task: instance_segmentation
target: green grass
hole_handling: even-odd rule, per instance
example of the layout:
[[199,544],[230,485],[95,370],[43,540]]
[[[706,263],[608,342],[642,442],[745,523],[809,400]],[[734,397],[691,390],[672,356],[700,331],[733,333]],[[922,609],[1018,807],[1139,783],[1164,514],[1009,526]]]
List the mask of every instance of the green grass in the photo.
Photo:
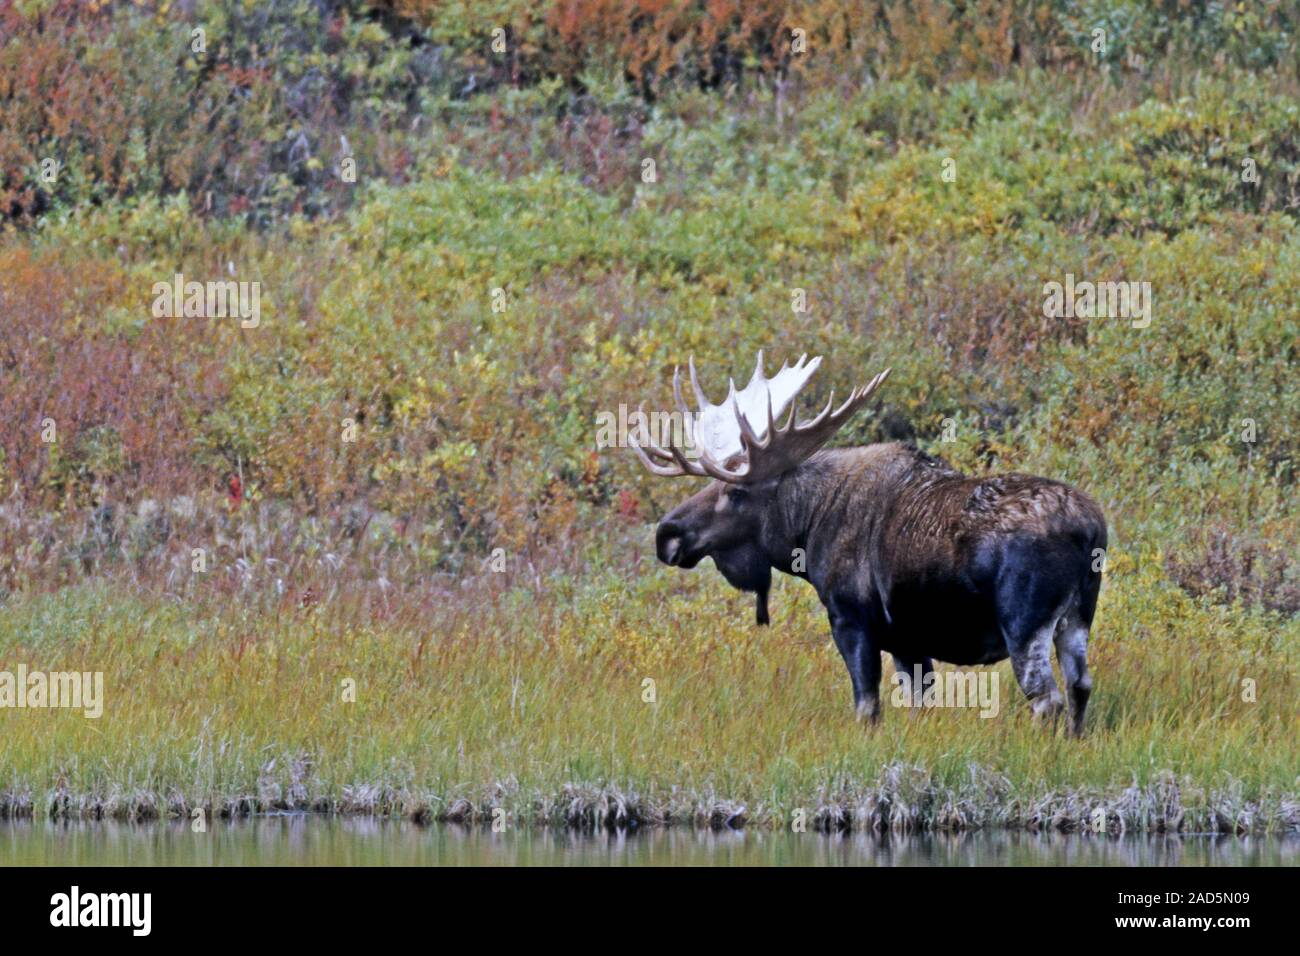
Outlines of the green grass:
[[[197,597],[186,609],[95,582],[14,601],[0,616],[0,662],[106,673],[106,705],[100,720],[58,710],[2,712],[4,757],[0,803],[7,814],[139,818],[291,808],[443,819],[489,819],[498,808],[512,820],[589,826],[628,822],[789,826],[801,810],[810,827],[1080,828],[1103,807],[1110,830],[1281,831],[1300,828],[1295,723],[1297,622],[1197,602],[1161,580],[1158,564],[1119,552],[1104,590],[1091,649],[1096,686],[1085,740],[1035,726],[1006,666],[1000,666],[1002,712],[989,720],[968,709],[917,714],[887,706],[882,725],[864,726],[852,719],[848,682],[811,589],[791,579],[776,589],[774,627],[755,628],[747,600],[728,591],[710,568],[690,576],[647,565],[595,573],[580,585],[503,590],[489,575],[438,599],[426,618],[364,609],[355,595],[308,607],[287,600],[250,611]],[[1256,703],[1242,700],[1242,678],[1258,682]],[[629,536],[628,547],[649,545],[645,528]],[[343,702],[346,679],[356,681],[356,702]],[[642,699],[646,678],[655,681],[655,703]]]

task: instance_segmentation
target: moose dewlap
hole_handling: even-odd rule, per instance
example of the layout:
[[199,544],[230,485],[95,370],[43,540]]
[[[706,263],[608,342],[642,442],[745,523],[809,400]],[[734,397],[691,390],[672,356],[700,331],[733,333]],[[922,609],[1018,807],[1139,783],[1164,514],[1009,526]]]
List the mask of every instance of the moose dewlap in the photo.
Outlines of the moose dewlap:
[[935,659],[958,665],[991,664],[1008,658],[1036,716],[1056,720],[1064,703],[1050,664],[1053,646],[1068,689],[1072,731],[1081,734],[1091,687],[1086,650],[1101,581],[1099,556],[1107,544],[1106,522],[1098,505],[1082,491],[1060,482],[1021,473],[975,478],[907,444],[893,443],[827,450],[823,447],[887,379],[887,368],[836,408],[833,397],[811,421],[796,421],[794,402],[822,361],[804,357],[767,379],[761,351],[751,380],[740,392],[732,381],[725,402],[716,406],[706,398],[691,360],[688,373],[699,411],[691,413],[683,397],[679,370],[672,379],[676,404],[693,429],[689,439],[698,457],[687,458],[680,447],[630,442],[644,465],[657,476],[704,476],[715,479],[664,517],[656,531],[657,556],[668,565],[690,569],[709,556],[731,585],[756,594],[757,623],[769,623],[767,600],[773,569],[810,581],[827,610],[833,638],[848,668],[858,715],[878,720],[882,653],[891,653],[899,673],[928,675]]

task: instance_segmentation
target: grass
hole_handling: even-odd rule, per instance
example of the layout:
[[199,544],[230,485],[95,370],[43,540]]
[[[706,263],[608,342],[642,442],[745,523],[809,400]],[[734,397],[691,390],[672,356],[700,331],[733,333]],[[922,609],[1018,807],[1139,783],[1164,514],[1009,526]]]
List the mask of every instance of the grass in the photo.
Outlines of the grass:
[[[747,600],[730,592],[711,570],[689,576],[645,563],[650,528],[633,525],[599,571],[580,583],[567,576],[509,587],[490,573],[448,586],[358,584],[345,552],[335,576],[336,595],[316,604],[304,593],[331,593],[329,576],[318,577],[307,592],[278,595],[252,580],[235,603],[212,588],[176,603],[100,580],[12,600],[0,617],[0,661],[106,673],[106,714],[97,720],[60,710],[5,712],[0,814],[136,820],[291,809],[462,821],[494,819],[588,827],[678,823],[834,829],[1090,829],[1102,809],[1109,831],[1276,832],[1300,830],[1295,726],[1297,622],[1195,600],[1163,579],[1160,561],[1114,553],[1092,643],[1096,687],[1084,741],[1034,726],[1006,665],[998,667],[1004,702],[999,716],[981,720],[973,710],[887,711],[882,725],[870,728],[853,721],[846,678],[811,589],[790,579],[777,588],[773,628],[755,628]],[[1256,702],[1242,700],[1241,679],[1258,681]],[[355,701],[343,700],[347,680],[355,681]],[[654,680],[655,702],[645,701],[646,679]]]

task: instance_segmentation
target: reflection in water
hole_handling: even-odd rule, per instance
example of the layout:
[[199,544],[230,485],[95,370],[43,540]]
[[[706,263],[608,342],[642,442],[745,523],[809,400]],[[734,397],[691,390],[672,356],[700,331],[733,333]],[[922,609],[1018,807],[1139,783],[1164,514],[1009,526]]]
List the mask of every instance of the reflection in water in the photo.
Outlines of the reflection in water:
[[231,823],[213,822],[206,833],[193,833],[187,823],[133,825],[104,822],[60,823],[0,820],[0,865],[408,865],[758,865],[763,866],[896,865],[1079,865],[1232,866],[1297,865],[1300,839],[1172,835],[1115,837],[997,832],[911,835],[840,835],[777,833],[753,830],[715,832],[684,829],[589,834],[547,829],[524,829],[498,834],[480,828],[420,825],[371,819],[284,815]]

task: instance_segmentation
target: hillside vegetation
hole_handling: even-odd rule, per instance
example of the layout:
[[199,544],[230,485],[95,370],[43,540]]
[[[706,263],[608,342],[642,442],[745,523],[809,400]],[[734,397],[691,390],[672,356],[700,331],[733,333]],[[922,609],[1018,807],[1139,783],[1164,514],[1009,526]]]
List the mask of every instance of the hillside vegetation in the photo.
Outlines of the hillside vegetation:
[[[1300,829],[1296,712],[1300,639],[1300,433],[1300,116],[1295,6],[1281,3],[624,2],[0,2],[0,667],[104,671],[106,713],[0,711],[0,813],[137,817],[289,807],[474,819],[500,806],[522,821],[783,823],[802,807],[822,826],[1083,826],[1101,806],[1111,828]],[[1112,536],[1092,655],[1096,685],[1088,739],[1077,743],[1035,729],[1003,664],[1004,714],[888,712],[876,730],[852,722],[848,683],[811,589],[783,582],[766,631],[708,565],[689,575],[653,562],[652,522],[696,485],[649,477],[625,448],[597,448],[597,416],[625,405],[671,409],[671,370],[692,355],[714,400],[762,349],[771,361],[826,355],[809,407],[891,365],[891,380],[837,443],[906,439],[970,472],[1026,471],[1077,483],[1104,506]],[[156,317],[154,287],[185,280],[260,282],[260,319]],[[1046,282],[1149,282],[1151,320],[1044,316]]]

